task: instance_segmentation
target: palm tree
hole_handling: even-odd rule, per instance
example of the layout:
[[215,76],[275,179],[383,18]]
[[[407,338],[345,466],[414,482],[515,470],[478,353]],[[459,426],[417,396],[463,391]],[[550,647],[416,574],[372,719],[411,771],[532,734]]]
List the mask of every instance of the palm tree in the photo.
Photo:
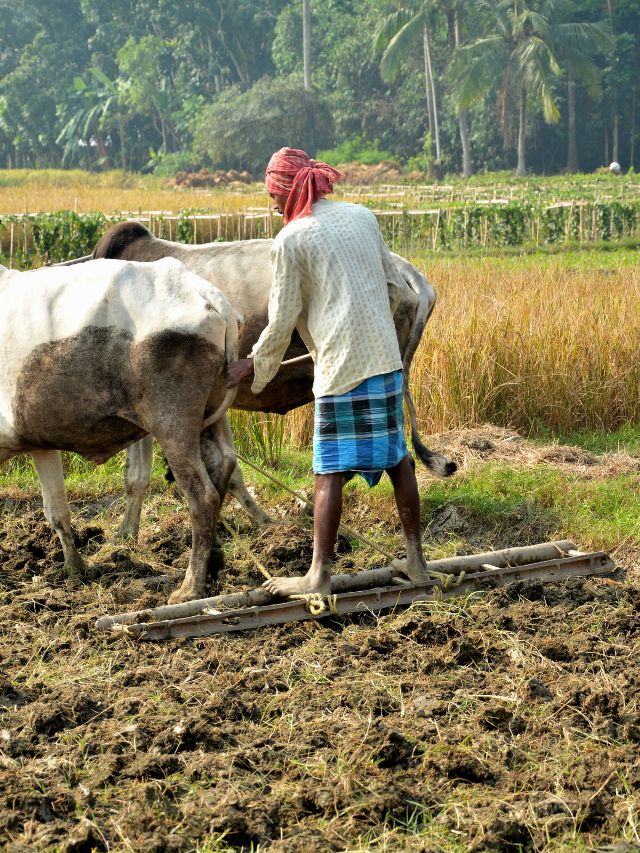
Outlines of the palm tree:
[[578,83],[583,84],[589,96],[596,101],[601,96],[600,71],[593,59],[595,53],[612,49],[614,40],[604,23],[591,23],[575,24],[558,24],[554,29],[554,51],[561,65],[567,88],[568,138],[567,171],[578,172],[579,166],[576,125],[576,92]]
[[[441,5],[447,20],[449,36],[449,43],[452,50],[452,56],[461,46],[461,16],[465,8],[465,0],[441,0]],[[470,177],[473,173],[472,157],[467,109],[459,103],[458,108],[458,122],[463,155],[463,177]]]
[[313,100],[311,94],[312,84],[311,61],[311,0],[303,0],[303,12],[302,16],[303,28],[303,52],[304,86],[307,118],[309,124],[310,154],[314,158],[316,151],[316,145],[315,120],[313,104]]
[[424,0],[420,2],[415,2],[410,6],[402,6],[382,20],[374,35],[374,52],[382,55],[380,65],[381,77],[387,82],[395,79],[400,69],[402,60],[407,54],[415,41],[420,39],[422,44],[429,134],[434,148],[432,152],[437,161],[441,161],[440,131],[439,112],[433,68],[431,45],[431,26],[430,13],[434,4],[433,0]]
[[554,92],[553,79],[562,75],[560,56],[576,60],[573,67],[577,68],[578,49],[582,50],[593,35],[593,24],[570,22],[563,20],[567,0],[476,0],[475,6],[493,25],[493,33],[460,48],[458,52],[459,97],[462,106],[468,106],[495,86],[495,81],[499,80],[498,103],[505,144],[511,143],[511,116],[516,111],[518,118],[517,155],[517,176],[526,175],[526,123],[528,106],[541,109],[547,122],[558,122],[560,115]]

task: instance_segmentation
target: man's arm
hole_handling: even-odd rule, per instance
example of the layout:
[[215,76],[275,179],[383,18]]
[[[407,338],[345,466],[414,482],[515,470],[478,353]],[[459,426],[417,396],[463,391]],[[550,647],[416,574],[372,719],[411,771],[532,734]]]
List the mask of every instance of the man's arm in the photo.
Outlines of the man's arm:
[[296,263],[290,256],[283,243],[276,243],[272,254],[273,278],[269,299],[268,315],[269,321],[252,350],[249,357],[253,359],[253,365],[255,376],[252,386],[253,394],[260,393],[277,372],[289,343],[294,329],[302,309],[301,280],[301,273]]

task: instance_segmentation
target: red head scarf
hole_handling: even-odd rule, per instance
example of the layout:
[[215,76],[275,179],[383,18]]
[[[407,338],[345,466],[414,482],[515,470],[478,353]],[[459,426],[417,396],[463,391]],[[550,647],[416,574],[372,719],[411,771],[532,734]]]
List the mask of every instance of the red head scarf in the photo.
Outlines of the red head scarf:
[[302,150],[284,147],[273,154],[266,169],[265,178],[266,189],[270,193],[288,196],[284,212],[284,225],[296,219],[310,214],[313,203],[326,194],[333,192],[333,183],[343,179],[344,175],[327,164],[313,160]]

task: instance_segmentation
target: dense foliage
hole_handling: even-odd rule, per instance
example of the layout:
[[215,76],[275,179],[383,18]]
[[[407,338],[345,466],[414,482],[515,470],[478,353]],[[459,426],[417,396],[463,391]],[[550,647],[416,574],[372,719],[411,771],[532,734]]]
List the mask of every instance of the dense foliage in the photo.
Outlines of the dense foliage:
[[640,64],[640,0],[311,0],[311,89],[303,86],[303,3],[299,0],[185,0],[178,4],[160,0],[47,0],[0,0],[0,166],[110,168],[171,170],[203,166],[247,167],[259,175],[270,149],[285,143],[310,149],[381,150],[406,163],[439,173],[516,167],[535,172],[591,170],[615,160],[625,169],[638,165],[637,125],[638,75]]

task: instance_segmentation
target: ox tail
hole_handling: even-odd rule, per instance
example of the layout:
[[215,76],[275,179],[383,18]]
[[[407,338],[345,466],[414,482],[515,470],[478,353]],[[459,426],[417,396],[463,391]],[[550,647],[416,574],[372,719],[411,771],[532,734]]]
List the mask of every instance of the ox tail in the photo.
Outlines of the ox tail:
[[[221,312],[226,322],[224,363],[225,365],[237,360],[239,351],[238,332],[238,323],[242,319],[238,313],[231,307],[230,303],[227,302],[223,310],[220,306],[216,306]],[[202,431],[218,420],[223,416],[234,401],[237,391],[237,385],[236,387],[228,389],[223,400],[216,410],[203,421]]]
[[421,339],[425,327],[435,303],[435,291],[424,276],[413,267],[408,264],[402,266],[401,273],[418,299],[418,304],[408,341],[403,357],[403,395],[409,412],[412,444],[415,452],[420,461],[436,476],[445,477],[451,476],[457,469],[457,464],[440,454],[429,449],[422,440],[419,433],[416,411],[409,386],[409,374],[412,360]]

